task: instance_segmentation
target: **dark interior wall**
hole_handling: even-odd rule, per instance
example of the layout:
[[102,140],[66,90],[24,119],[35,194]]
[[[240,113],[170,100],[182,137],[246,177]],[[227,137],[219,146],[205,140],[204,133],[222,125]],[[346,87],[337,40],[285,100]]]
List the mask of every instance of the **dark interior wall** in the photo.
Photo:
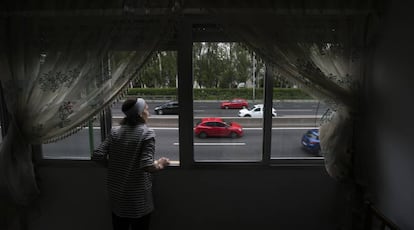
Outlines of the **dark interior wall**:
[[413,5],[410,1],[388,1],[386,15],[384,23],[381,27],[372,61],[372,69],[369,75],[368,98],[366,106],[369,110],[368,117],[365,121],[367,125],[365,131],[366,136],[359,141],[365,146],[365,151],[360,153],[362,161],[360,168],[363,182],[368,188],[368,196],[383,213],[403,229],[414,229],[414,157],[413,144],[414,138],[413,131],[414,125],[412,121],[414,117],[414,110],[413,106],[414,90],[413,58],[414,50],[414,14],[412,13]]
[[29,222],[29,229],[46,230],[58,229],[97,230],[111,230],[109,206],[107,202],[107,194],[105,184],[105,169],[92,162],[59,161],[54,163],[47,163],[46,166],[40,166],[37,168],[38,174],[38,182],[41,192],[39,200],[32,207],[28,216]]
[[[343,219],[342,215],[345,206],[344,193],[340,185],[327,175],[323,166],[300,167],[286,166],[280,167],[212,168],[184,169],[176,167],[171,167],[166,170],[155,175],[154,182],[155,201],[157,208],[153,216],[152,229],[227,229],[282,229],[286,230],[309,229],[335,229]],[[49,230],[97,229],[101,230],[110,229],[111,224],[105,189],[105,169],[96,166],[94,162],[51,162],[38,168],[42,195],[37,207],[30,213],[29,230]]]

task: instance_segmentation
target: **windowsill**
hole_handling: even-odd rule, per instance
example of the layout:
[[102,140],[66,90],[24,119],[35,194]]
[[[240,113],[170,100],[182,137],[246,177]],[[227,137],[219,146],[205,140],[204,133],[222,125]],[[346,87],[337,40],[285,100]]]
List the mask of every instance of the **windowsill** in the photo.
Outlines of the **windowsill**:
[[[199,168],[212,167],[275,167],[298,166],[310,166],[317,167],[324,166],[324,157],[284,157],[282,158],[272,158],[267,164],[261,161],[248,161],[238,160],[218,161],[210,160],[196,161],[189,167],[194,168],[201,167]],[[61,164],[70,165],[74,164],[85,165],[93,165],[98,167],[102,167],[97,162],[91,161],[91,157],[45,157],[37,161],[37,164],[44,165],[55,164]],[[180,161],[171,161],[169,168],[170,167],[175,167],[180,168]]]

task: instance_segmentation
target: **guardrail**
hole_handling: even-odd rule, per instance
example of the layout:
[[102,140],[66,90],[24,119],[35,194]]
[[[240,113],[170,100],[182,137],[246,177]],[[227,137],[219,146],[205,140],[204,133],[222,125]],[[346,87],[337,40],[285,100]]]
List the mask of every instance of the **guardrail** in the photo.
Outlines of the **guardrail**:
[[[139,96],[145,98],[146,101],[164,101],[177,100],[177,97],[173,95],[147,95],[143,94]],[[131,95],[134,96],[136,95]]]
[[[320,127],[320,122],[321,116],[281,116],[272,118],[272,127]],[[148,124],[151,127],[178,127],[178,116],[173,116],[163,115],[157,116],[155,115],[150,117]],[[262,118],[233,117],[221,117],[226,121],[230,122],[231,121],[239,123],[243,127],[247,128],[254,127],[262,127],[263,122]],[[112,121],[114,125],[118,124],[123,117],[113,117]],[[194,125],[199,121],[202,117],[194,117]]]

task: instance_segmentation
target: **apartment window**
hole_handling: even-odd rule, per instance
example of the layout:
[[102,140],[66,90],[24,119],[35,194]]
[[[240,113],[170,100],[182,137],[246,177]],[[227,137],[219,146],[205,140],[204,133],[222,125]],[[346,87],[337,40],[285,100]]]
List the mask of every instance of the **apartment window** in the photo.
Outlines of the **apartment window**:
[[[305,98],[297,100],[283,100],[273,99],[274,108],[277,113],[277,117],[273,119],[272,132],[271,159],[277,159],[283,158],[286,159],[300,159],[321,158],[319,138],[319,129],[321,117],[328,108],[324,103],[307,95]],[[279,88],[276,81],[274,81],[274,90],[284,90]],[[289,87],[293,90],[297,90],[295,85],[290,83]],[[277,76],[275,79],[281,78]]]
[[43,157],[46,159],[71,159],[86,160],[90,159],[91,154],[91,150],[94,146],[98,146],[101,142],[101,127],[96,123],[94,123],[87,127],[86,127],[74,134],[58,141],[46,144],[43,144],[42,149]]
[[237,43],[203,42],[193,43],[193,92],[194,98],[193,102],[194,138],[194,161],[199,162],[213,161],[220,162],[237,162],[241,161],[256,162],[262,160],[262,118],[261,113],[263,109],[263,86],[262,82],[263,74],[257,66],[254,54],[250,53]]
[[[260,162],[282,159],[311,159],[320,156],[305,149],[302,145],[302,134],[311,129],[317,129],[319,117],[327,109],[323,104],[311,98],[293,84],[286,81],[280,76],[266,75],[266,64],[253,53],[241,47],[239,43],[211,42],[194,42],[191,46],[192,78],[180,79],[192,88],[190,105],[186,94],[185,103],[179,103],[178,96],[177,52],[167,51],[156,53],[149,64],[130,85],[131,97],[143,97],[147,101],[151,115],[148,125],[156,131],[156,158],[163,156],[167,157],[177,164],[181,162],[180,155],[187,161],[199,163],[212,162]],[[43,153],[46,158],[66,158],[89,159],[91,153],[104,139],[108,132],[108,121],[99,123],[105,115],[101,114],[97,120],[77,133],[59,142],[43,145]],[[121,110],[123,99],[111,106],[111,128],[116,128],[124,115]],[[187,146],[185,153],[180,153],[180,128],[188,129],[190,125],[192,142],[185,138],[183,144]],[[180,125],[180,112],[186,112],[188,108],[192,109],[192,119],[187,119]],[[302,95],[301,100],[292,100],[285,95]],[[265,121],[264,113],[269,107],[270,119]],[[266,79],[272,77],[272,82]]]
[[93,151],[109,134],[111,129],[119,127],[121,121],[124,116],[121,107],[125,99],[141,97],[145,99],[149,107],[150,117],[148,125],[156,131],[156,148],[155,159],[164,156],[170,158],[174,163],[179,161],[178,115],[179,107],[177,96],[176,52],[168,51],[170,52],[163,52],[155,53],[148,66],[141,71],[135,79],[130,82],[129,89],[131,95],[125,97],[113,103],[109,108],[104,110],[86,127],[74,134],[56,142],[43,145],[43,156],[48,159],[89,159]]
[[[191,80],[192,92],[192,127],[193,149],[192,154],[186,152],[185,157],[197,162],[262,162],[269,158],[274,160],[281,159],[306,159],[320,156],[303,148],[301,141],[302,135],[310,129],[318,128],[318,119],[327,108],[321,103],[306,96],[300,100],[291,100],[282,93],[287,92],[306,95],[296,86],[286,81],[280,76],[272,76],[272,95],[268,96],[271,101],[271,134],[264,134],[264,115],[266,108],[265,101],[266,67],[265,63],[250,52],[241,47],[238,43],[199,42],[192,44],[192,69],[193,76]],[[130,85],[133,97],[143,97],[147,101],[151,115],[148,125],[156,131],[156,150],[155,159],[164,156],[179,164],[180,160],[179,115],[180,108],[185,110],[189,106],[178,103],[177,52],[166,51],[154,54],[153,60]],[[105,114],[101,114],[94,122],[80,131],[58,142],[43,145],[43,154],[45,158],[62,159],[89,159],[91,153],[104,139],[108,132],[103,131],[108,128],[108,121],[99,122]],[[112,118],[109,122],[111,128],[116,128],[124,115],[121,110],[123,99],[113,104],[109,113]],[[269,148],[264,147],[266,143],[270,146],[270,152],[266,152]]]
[[179,134],[178,127],[179,113],[181,106],[177,96],[178,87],[177,64],[177,51],[162,51],[154,54],[152,61],[136,78],[134,86],[137,91],[137,95],[144,98],[149,106],[150,114],[151,114],[148,122],[148,126],[156,131],[156,145],[155,158],[166,157],[170,159],[174,164],[178,164],[179,160]]

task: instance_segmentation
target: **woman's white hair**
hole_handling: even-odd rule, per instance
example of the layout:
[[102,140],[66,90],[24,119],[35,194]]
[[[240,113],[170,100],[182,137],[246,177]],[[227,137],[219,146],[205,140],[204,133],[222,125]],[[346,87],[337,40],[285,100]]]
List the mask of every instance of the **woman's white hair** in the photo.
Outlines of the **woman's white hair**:
[[125,111],[124,110],[124,114],[128,117],[135,117],[139,115],[140,117],[143,112],[145,108],[146,103],[144,99],[142,98],[137,98],[136,103],[132,107]]

